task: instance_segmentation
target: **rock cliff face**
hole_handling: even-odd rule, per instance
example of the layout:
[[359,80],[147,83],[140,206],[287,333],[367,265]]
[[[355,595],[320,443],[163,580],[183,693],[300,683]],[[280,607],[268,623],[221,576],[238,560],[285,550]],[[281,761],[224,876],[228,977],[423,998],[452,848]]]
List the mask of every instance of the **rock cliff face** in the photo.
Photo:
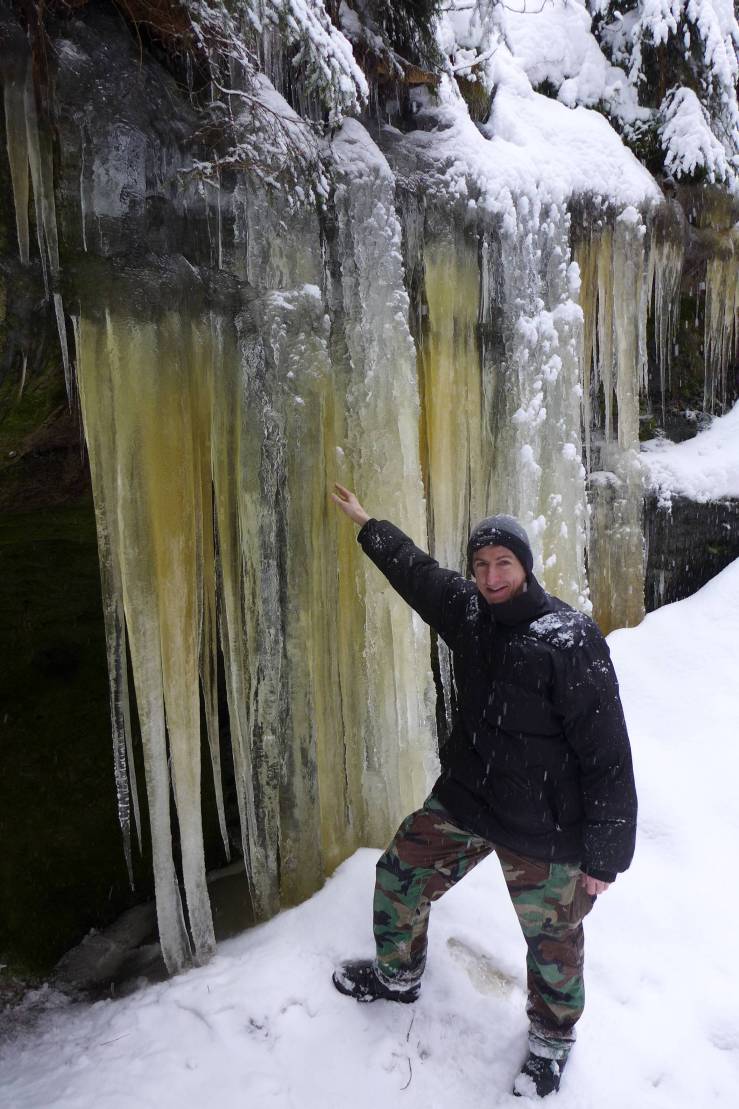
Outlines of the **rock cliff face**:
[[668,511],[649,497],[645,506],[647,565],[645,588],[645,604],[648,612],[691,595],[739,556],[739,504],[734,500],[703,504],[676,496]]
[[[305,896],[358,844],[381,844],[434,778],[437,728],[446,728],[452,695],[448,656],[359,557],[349,529],[327,502],[333,479],[356,487],[370,508],[397,521],[447,565],[460,567],[469,523],[493,508],[517,513],[529,527],[544,585],[612,626],[638,621],[644,610],[643,500],[637,458],[640,415],[702,382],[694,361],[670,362],[680,328],[680,287],[689,301],[701,264],[695,243],[713,260],[709,394],[731,396],[728,248],[731,205],[691,225],[689,193],[668,205],[650,180],[633,197],[550,195],[523,179],[518,193],[460,162],[457,117],[421,85],[397,128],[349,119],[323,148],[324,199],[269,188],[254,167],[212,166],[222,137],[204,130],[196,98],[106,4],[48,20],[47,86],[42,97],[26,37],[10,7],[3,8],[4,143],[0,164],[1,505],[6,604],[21,645],[6,683],[11,764],[29,784],[6,812],[13,842],[34,841],[33,880],[58,901],[69,886],[69,914],[36,932],[25,927],[41,900],[28,888],[2,945],[27,960],[46,961],[90,924],[101,924],[131,900],[112,832],[116,807],[129,868],[145,893],[153,877],[164,957],[171,971],[208,957],[215,943],[204,869],[243,854],[253,914],[257,919]],[[6,891],[26,889],[25,856],[11,852],[4,859]],[[662,542],[650,522],[648,606]],[[68,845],[56,830],[75,827],[101,851]],[[264,84],[270,109],[294,122],[290,107]],[[115,795],[108,793],[110,722],[114,737]],[[93,504],[102,587],[100,598],[92,537]],[[106,706],[103,653],[108,663],[110,710]],[[30,771],[29,748],[44,753]]]

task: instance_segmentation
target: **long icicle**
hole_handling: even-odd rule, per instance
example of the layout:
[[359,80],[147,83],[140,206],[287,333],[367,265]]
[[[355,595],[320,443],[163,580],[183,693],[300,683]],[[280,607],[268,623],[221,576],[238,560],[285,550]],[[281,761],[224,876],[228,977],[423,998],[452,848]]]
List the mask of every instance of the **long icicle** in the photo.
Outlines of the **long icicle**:
[[25,77],[14,75],[7,78],[4,90],[4,101],[8,158],[9,162],[20,260],[25,265],[29,264],[30,254],[28,206],[29,202],[29,158],[24,96]]
[[[131,853],[131,810],[140,850],[141,846],[141,820],[133,752],[120,560],[119,555],[118,515],[115,509],[115,476],[112,466],[106,465],[103,440],[116,435],[115,421],[110,428],[99,422],[98,413],[113,404],[108,377],[102,370],[86,378],[80,375],[80,400],[89,458],[96,517],[103,612],[109,680],[111,725],[118,818],[122,834],[129,881],[133,887],[133,869]],[[80,319],[75,317],[73,321],[78,366],[83,355]],[[94,353],[90,350],[84,352],[84,358],[92,357],[96,361],[105,355],[97,341]]]

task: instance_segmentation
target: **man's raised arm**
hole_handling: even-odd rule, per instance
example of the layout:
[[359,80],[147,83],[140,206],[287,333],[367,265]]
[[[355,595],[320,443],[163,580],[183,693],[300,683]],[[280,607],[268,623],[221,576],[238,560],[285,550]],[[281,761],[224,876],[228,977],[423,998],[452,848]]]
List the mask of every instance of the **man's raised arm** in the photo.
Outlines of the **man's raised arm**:
[[437,561],[415,545],[411,539],[392,523],[372,518],[361,505],[354,493],[337,483],[332,498],[339,509],[361,528],[357,538],[364,551],[408,604],[447,642],[458,626],[461,608],[465,608],[471,594],[476,594],[476,588],[460,574],[440,567]]

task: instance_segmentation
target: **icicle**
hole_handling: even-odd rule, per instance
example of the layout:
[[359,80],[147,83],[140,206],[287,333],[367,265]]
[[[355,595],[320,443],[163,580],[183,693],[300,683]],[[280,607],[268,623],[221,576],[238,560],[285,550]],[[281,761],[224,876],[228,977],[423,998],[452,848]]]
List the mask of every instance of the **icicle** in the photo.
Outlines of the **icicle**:
[[711,412],[720,411],[727,402],[727,375],[729,367],[739,352],[739,230],[724,232],[726,240],[721,251],[708,259],[706,269],[705,321],[704,342],[705,366],[704,410]]
[[[251,445],[246,434],[245,388],[240,363],[242,357],[258,370],[259,365],[244,342],[241,356],[227,334],[222,335],[218,361],[219,373],[215,382],[212,415],[211,452],[220,582],[219,619],[229,712],[232,749],[246,873],[255,914],[258,919],[271,915],[279,906],[279,882],[277,852],[279,837],[279,777],[276,757],[270,766],[268,758],[252,758],[252,729],[254,709],[260,705],[259,677],[262,667],[270,678],[269,663],[276,664],[278,681],[281,671],[281,656],[279,650],[264,658],[257,635],[259,615],[264,598],[258,582],[247,592],[246,567],[259,565],[259,553],[248,540],[274,503],[266,502],[261,511],[258,493],[259,469],[246,454]],[[275,640],[274,627],[271,637],[265,628],[265,647]],[[248,479],[249,486],[242,485],[242,477]]]
[[53,292],[53,301],[61,350],[66,389],[68,400],[71,408],[73,403],[74,393],[74,385],[68,347],[65,318],[61,293]]
[[[58,254],[53,203],[53,182],[47,182],[45,172],[48,167],[42,152],[42,140],[39,131],[35,92],[30,64],[26,76],[24,99],[28,153],[35,207],[37,238],[45,289],[48,298],[50,291],[50,281],[49,266],[54,271],[58,269]],[[55,251],[56,265],[49,257],[49,243]],[[47,223],[53,219],[53,231],[46,235]],[[51,195],[47,189],[50,184],[52,190]]]
[[598,252],[598,318],[597,345],[598,355],[595,363],[593,384],[596,393],[601,385],[603,390],[605,419],[604,424],[606,441],[610,441],[613,433],[613,395],[615,368],[615,338],[614,289],[613,236],[610,228],[603,231]]
[[[419,393],[416,375],[416,355],[408,325],[409,303],[403,280],[400,223],[395,210],[395,182],[383,158],[369,148],[367,135],[362,130],[360,142],[348,151],[367,151],[367,166],[347,164],[337,201],[340,229],[339,245],[348,360],[346,444],[351,477],[368,505],[396,520],[422,546],[426,543],[425,508],[419,458]],[[397,818],[423,798],[437,768],[432,727],[428,630],[409,611],[364,558],[342,586],[345,598],[354,577],[364,598],[366,689],[350,731],[364,736],[365,762],[362,781],[365,832],[369,842],[382,844]],[[340,678],[356,688],[360,678],[345,653],[340,661]],[[342,577],[357,557],[355,543],[348,566],[344,549],[351,538],[341,529]],[[345,651],[351,651],[350,625],[342,633]],[[362,620],[355,603],[352,607],[352,621]]]
[[63,364],[67,395],[70,406],[73,402],[73,387],[62,298],[57,288],[59,277],[59,255],[53,180],[53,156],[50,136],[46,127],[39,126],[32,72],[30,64],[27,69],[25,92],[25,105],[28,152],[36,213],[38,242],[47,296],[52,293]]
[[80,198],[80,221],[82,245],[84,253],[88,251],[87,235],[86,230],[85,171],[85,155],[86,147],[84,131],[81,127],[80,132],[80,176],[79,180]]
[[[195,465],[200,477],[199,487],[195,488],[197,506],[196,513],[202,522],[202,532],[198,534],[202,542],[202,552],[197,556],[202,565],[203,588],[199,598],[199,669],[219,826],[226,857],[230,860],[230,847],[226,825],[221,768],[218,708],[217,631],[217,579],[210,441],[212,426],[213,382],[217,372],[216,365],[210,365],[201,387],[202,393],[199,403],[211,413],[208,423],[204,420],[197,423],[198,437],[195,444],[197,455]],[[209,347],[216,359],[220,356],[222,348],[217,320],[211,316],[209,323],[211,333]]]
[[617,439],[621,449],[638,449],[639,435],[639,395],[646,376],[646,317],[648,300],[645,278],[645,261],[644,240],[646,229],[636,208],[626,208],[616,220],[613,243],[613,294],[616,377],[615,387],[618,416]]
[[597,364],[596,344],[597,340],[598,279],[598,252],[594,245],[591,237],[586,242],[578,243],[574,253],[580,278],[579,301],[583,312],[582,343],[580,359],[582,379],[583,399],[583,425],[586,465],[587,473],[591,470],[592,457],[591,436],[593,420],[594,368]]
[[420,384],[423,403],[421,449],[425,467],[429,518],[434,555],[444,564],[464,571],[466,567],[465,548],[470,525],[484,513],[486,464],[482,420],[482,385],[477,334],[480,288],[477,241],[461,232],[446,238],[431,238],[424,249],[425,296],[428,307],[427,328],[421,345]]
[[[215,946],[205,878],[200,803],[200,744],[198,682],[200,648],[197,610],[202,581],[200,519],[195,513],[202,477],[196,472],[194,443],[201,419],[209,423],[209,407],[201,410],[199,382],[213,360],[207,355],[209,328],[192,335],[179,317],[169,316],[155,323],[132,324],[109,314],[103,329],[83,315],[79,328],[79,372],[81,401],[96,497],[104,593],[116,603],[106,606],[113,689],[118,674],[125,705],[123,634],[120,619],[122,601],[135,680],[145,766],[160,935],[166,965],[173,971],[207,958]],[[169,765],[179,817],[181,857],[192,946],[185,925],[172,855]],[[114,730],[126,732],[127,722],[117,711],[114,697]]]
[[653,221],[649,254],[649,272],[648,283],[651,313],[654,323],[655,354],[659,370],[662,419],[664,425],[666,396],[671,384],[671,372],[672,354],[676,340],[680,303],[680,289],[684,252],[684,236],[681,209],[676,205],[657,213]]
[[216,188],[217,212],[217,237],[218,251],[217,256],[218,260],[217,263],[218,269],[223,269],[223,241],[222,222],[221,199],[221,181],[219,172]]
[[[88,447],[95,505],[110,694],[111,724],[113,740],[114,769],[119,817],[129,878],[133,885],[133,872],[131,854],[131,804],[140,848],[141,842],[141,824],[132,745],[121,572],[119,556],[118,516],[114,509],[114,472],[104,461],[106,441],[110,434],[115,435],[115,423],[111,428],[98,425],[97,415],[100,408],[113,403],[110,387],[102,375],[91,379],[87,391],[83,391],[81,378],[80,398]],[[80,319],[74,318],[73,323],[78,365],[83,353]],[[99,349],[96,345],[94,352],[88,351],[87,356],[99,357]]]
[[53,186],[53,158],[50,137],[46,129],[39,126],[31,60],[25,60],[25,79],[11,77],[6,81],[4,95],[8,154],[11,173],[19,249],[21,261],[27,264],[30,258],[28,215],[29,186],[28,179],[29,166],[33,191],[39,252],[47,298],[52,295],[62,357],[67,394],[70,406],[73,402],[73,382],[62,299],[58,291],[59,269],[59,252]]
[[[466,572],[465,542],[472,523],[485,514],[486,453],[483,444],[483,402],[477,330],[479,312],[480,278],[476,239],[457,230],[445,237],[433,237],[424,249],[425,298],[428,314],[419,351],[419,387],[422,405],[420,449],[427,497],[430,549],[441,564]],[[452,692],[451,655],[446,645],[439,641],[438,652],[447,728],[452,729]]]
[[28,148],[24,99],[24,78],[8,77],[4,90],[4,99],[7,147],[15,212],[19,254],[22,263],[28,264],[30,260],[28,207],[29,201],[29,179]]
[[22,355],[22,360],[21,377],[18,394],[19,401],[22,397],[26,382],[28,358],[27,353],[24,351]]
[[[644,540],[642,526],[642,477],[638,460],[639,440],[639,394],[646,384],[646,321],[651,278],[645,262],[645,227],[636,209],[627,207],[615,221],[613,227],[591,231],[589,243],[578,247],[578,256],[584,259],[580,272],[590,281],[597,277],[597,342],[593,350],[592,396],[596,398],[602,385],[606,424],[596,443],[591,443],[592,466],[599,467],[589,472],[592,515],[588,531],[589,577],[595,616],[605,632],[618,624],[633,625],[642,619],[644,612]],[[591,330],[596,300],[592,289],[580,293],[586,308],[586,331]],[[616,396],[616,421],[611,399]]]

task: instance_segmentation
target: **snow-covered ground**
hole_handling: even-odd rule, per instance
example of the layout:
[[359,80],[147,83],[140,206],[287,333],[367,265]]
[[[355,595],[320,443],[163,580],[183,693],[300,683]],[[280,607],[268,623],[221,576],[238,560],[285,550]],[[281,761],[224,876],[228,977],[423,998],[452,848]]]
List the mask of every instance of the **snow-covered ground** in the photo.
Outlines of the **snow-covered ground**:
[[[370,907],[375,850],[361,850],[310,901],[225,944],[211,964],[120,1000],[53,1008],[35,1030],[4,1045],[0,1053],[0,1100],[6,1109],[130,1109],[136,1107],[288,1109],[397,1109],[479,1109],[527,1104],[509,1094],[512,1081],[525,1050],[523,943],[494,857],[486,861],[433,909],[429,964],[421,998],[415,1006],[359,1005],[335,992],[329,979],[336,960],[371,950]],[[739,841],[736,638],[739,621],[739,560],[692,597],[651,614],[638,628],[614,632],[610,638],[632,738],[641,806],[638,849],[632,868],[603,896],[587,922],[588,1003],[577,1044],[556,1102],[560,1109],[734,1109],[739,1088],[739,1027],[734,959],[739,898],[735,864]]]
[[699,502],[704,502],[739,497],[739,402],[731,411],[713,421],[710,426],[692,439],[676,444],[664,439],[655,439],[643,444],[640,460],[646,473],[647,481],[663,503],[668,504],[673,494],[684,496]]

